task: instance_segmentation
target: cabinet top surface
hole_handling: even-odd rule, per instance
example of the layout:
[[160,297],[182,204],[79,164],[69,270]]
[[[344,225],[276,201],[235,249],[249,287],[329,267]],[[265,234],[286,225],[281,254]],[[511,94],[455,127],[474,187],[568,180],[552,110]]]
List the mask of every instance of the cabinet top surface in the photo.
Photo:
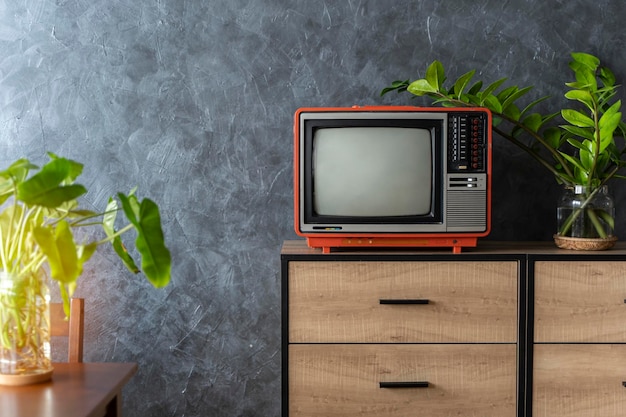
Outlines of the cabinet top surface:
[[517,256],[530,255],[556,257],[578,257],[582,258],[597,257],[626,257],[626,242],[618,242],[612,249],[601,251],[590,251],[568,250],[557,248],[553,242],[549,241],[526,242],[512,241],[480,241],[476,247],[464,247],[460,254],[454,254],[451,248],[375,248],[360,250],[345,249],[341,248],[333,249],[330,254],[324,254],[320,248],[310,248],[304,240],[287,240],[283,244],[280,256],[287,257],[293,256],[300,257],[310,257],[322,259],[325,257],[334,258],[374,257],[387,258],[413,256],[436,257],[445,256],[461,258],[468,256]]

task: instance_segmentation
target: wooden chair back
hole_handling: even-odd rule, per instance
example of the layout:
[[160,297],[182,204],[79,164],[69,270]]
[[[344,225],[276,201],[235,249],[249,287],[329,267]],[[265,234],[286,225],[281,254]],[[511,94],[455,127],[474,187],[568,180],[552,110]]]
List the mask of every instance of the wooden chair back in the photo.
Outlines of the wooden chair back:
[[83,361],[84,314],[84,299],[80,298],[72,298],[70,301],[70,312],[69,319],[66,318],[62,303],[50,303],[50,336],[61,336],[68,337],[68,362],[75,363]]

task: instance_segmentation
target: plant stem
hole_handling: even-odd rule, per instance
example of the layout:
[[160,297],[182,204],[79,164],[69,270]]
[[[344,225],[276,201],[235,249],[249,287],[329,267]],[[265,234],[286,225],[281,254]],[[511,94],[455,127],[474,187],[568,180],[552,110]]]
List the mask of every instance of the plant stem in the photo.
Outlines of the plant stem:
[[558,234],[565,237],[572,227],[574,222],[581,214],[586,213],[598,235],[602,238],[606,238],[607,235],[604,228],[593,207],[587,207],[588,205],[600,190],[602,186],[595,188],[587,195],[586,195],[584,200],[580,207],[574,208],[572,212],[568,217],[561,228],[559,230]]

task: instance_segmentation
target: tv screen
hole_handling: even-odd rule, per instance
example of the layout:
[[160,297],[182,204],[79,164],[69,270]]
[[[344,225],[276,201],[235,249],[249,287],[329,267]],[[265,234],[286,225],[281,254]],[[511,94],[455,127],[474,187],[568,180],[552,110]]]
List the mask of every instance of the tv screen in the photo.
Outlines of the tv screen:
[[432,210],[433,168],[433,136],[431,130],[424,128],[386,127],[339,127],[315,129],[313,140],[313,209],[318,216],[382,217],[430,215]]

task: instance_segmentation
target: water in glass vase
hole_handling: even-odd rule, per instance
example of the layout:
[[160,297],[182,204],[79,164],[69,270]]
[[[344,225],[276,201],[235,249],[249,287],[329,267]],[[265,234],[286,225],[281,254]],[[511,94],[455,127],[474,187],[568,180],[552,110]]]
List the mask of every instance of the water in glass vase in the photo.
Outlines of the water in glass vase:
[[615,211],[613,199],[610,195],[607,186],[594,188],[579,186],[566,187],[557,207],[557,219],[558,235],[563,237],[601,239],[607,239],[613,237]]

